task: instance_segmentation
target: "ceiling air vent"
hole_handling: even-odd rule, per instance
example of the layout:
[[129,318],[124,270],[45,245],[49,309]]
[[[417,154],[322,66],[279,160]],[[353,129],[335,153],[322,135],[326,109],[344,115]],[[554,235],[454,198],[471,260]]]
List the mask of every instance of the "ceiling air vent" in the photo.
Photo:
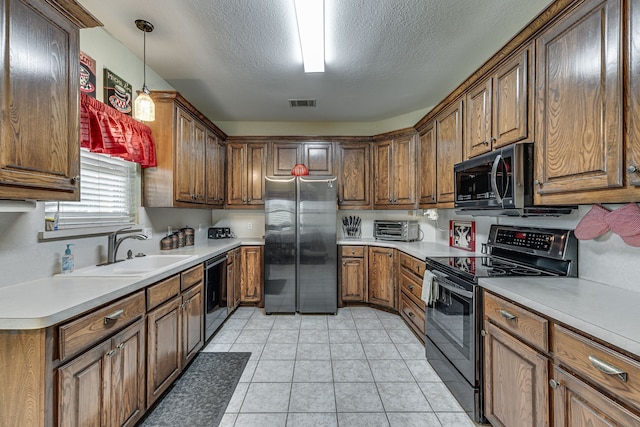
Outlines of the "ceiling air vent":
[[316,107],[316,100],[314,99],[288,99],[290,107]]

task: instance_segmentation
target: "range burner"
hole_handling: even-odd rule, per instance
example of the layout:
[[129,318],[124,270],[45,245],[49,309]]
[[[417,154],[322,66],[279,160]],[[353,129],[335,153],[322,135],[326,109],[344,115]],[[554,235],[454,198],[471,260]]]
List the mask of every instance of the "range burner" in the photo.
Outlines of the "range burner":
[[490,277],[497,276],[503,276],[507,274],[507,271],[503,269],[499,268],[494,268],[487,270],[487,272]]
[[510,271],[512,275],[525,276],[534,276],[543,275],[543,272],[537,270],[533,270],[524,268],[516,268]]

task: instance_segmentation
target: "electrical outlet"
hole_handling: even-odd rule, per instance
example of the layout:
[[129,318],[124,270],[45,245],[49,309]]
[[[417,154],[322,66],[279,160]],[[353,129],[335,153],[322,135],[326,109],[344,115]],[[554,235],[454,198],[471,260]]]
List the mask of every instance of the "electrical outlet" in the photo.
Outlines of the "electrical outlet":
[[151,239],[153,237],[152,234],[152,228],[150,227],[145,227],[144,229],[143,227],[142,234],[144,234],[149,239]]
[[248,222],[247,224],[247,228],[248,230],[252,230],[253,226],[253,223],[252,222]]

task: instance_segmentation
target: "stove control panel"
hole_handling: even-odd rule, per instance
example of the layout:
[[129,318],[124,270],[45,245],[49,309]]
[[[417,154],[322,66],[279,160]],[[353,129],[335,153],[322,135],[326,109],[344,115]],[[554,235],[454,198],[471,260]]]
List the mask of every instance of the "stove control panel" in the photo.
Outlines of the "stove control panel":
[[506,245],[514,247],[524,248],[547,252],[551,247],[553,240],[553,234],[543,233],[544,232],[521,231],[510,229],[499,229],[496,234],[495,238],[495,242],[502,245]]

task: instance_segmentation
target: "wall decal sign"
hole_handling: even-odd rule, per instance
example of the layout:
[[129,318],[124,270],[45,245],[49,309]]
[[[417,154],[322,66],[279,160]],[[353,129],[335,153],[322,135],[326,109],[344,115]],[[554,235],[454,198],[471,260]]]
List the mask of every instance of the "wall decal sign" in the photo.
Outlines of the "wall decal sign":
[[131,115],[132,109],[132,86],[121,78],[106,68],[104,68],[104,102],[108,105],[125,114]]

